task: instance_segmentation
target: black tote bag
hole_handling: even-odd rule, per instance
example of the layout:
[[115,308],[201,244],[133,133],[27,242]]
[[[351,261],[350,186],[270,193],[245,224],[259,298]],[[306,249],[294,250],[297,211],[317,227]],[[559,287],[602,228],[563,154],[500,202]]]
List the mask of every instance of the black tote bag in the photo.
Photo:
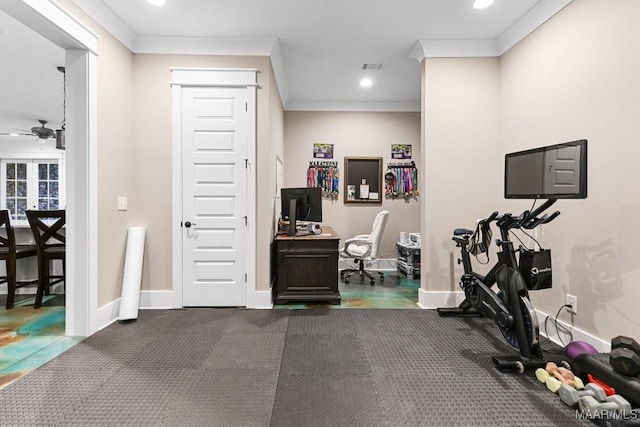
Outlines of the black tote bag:
[[547,289],[552,287],[552,273],[551,254],[550,249],[546,249],[532,250],[524,248],[520,251],[519,268],[528,290],[534,290]]

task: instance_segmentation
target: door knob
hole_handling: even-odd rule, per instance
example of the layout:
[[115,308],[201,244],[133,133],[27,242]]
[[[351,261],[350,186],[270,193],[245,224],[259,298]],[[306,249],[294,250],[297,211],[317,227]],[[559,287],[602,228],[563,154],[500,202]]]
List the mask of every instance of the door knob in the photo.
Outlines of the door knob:
[[193,222],[186,221],[184,224],[184,225],[186,228],[190,228],[192,225],[196,225],[196,223],[191,223]]

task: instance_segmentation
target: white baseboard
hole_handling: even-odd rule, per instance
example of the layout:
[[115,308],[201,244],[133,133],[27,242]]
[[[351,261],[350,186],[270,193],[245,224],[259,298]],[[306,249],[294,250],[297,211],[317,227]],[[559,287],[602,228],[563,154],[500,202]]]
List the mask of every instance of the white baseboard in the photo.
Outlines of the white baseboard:
[[[16,289],[16,295],[32,295],[36,293],[37,289],[37,284],[25,286]],[[50,287],[50,292],[54,294],[64,294],[64,284],[60,283]],[[5,295],[8,293],[7,284],[2,284],[0,287],[0,294]]]
[[246,308],[251,309],[269,309],[273,308],[272,299],[272,290],[271,289],[264,291],[254,291],[249,293],[247,300]]
[[[149,309],[165,309],[178,308],[173,306],[174,297],[172,291],[165,291],[155,290],[149,291],[143,290],[140,294],[139,308],[142,310]],[[120,303],[120,297],[118,299],[102,307],[98,311],[98,324],[100,329],[118,319]],[[271,290],[265,291],[254,291],[249,294],[247,304],[247,308],[258,309],[272,308],[271,294]]]
[[170,290],[151,290],[153,291],[142,290],[140,294],[140,304],[139,302],[140,309],[167,309],[176,308],[173,303],[174,299],[174,292]]
[[94,330],[98,331],[104,328],[118,320],[120,305],[120,297],[118,299],[99,308],[98,308],[96,316],[94,323]]
[[[366,262],[365,263],[365,269],[384,271],[397,271],[397,259],[388,259],[382,258]],[[338,266],[339,270],[350,268],[357,268],[357,264],[352,260],[353,259],[340,257],[338,260]]]
[[[418,295],[418,305],[424,309],[434,309],[438,307],[457,307],[465,298],[464,292],[460,291],[425,291],[419,288]],[[558,324],[570,331],[574,341],[581,341],[586,342],[592,345],[600,352],[610,352],[610,343],[602,339],[577,328],[563,321],[558,321]],[[548,315],[542,311],[535,309],[540,329],[540,333],[558,345],[564,347],[563,343],[568,343],[570,339],[569,334],[563,334],[561,338],[556,334],[552,319],[547,322],[548,329],[545,331],[544,322]]]
[[558,320],[558,324],[570,331],[571,337],[567,334],[563,334],[559,337],[555,329],[553,318],[553,316],[548,316],[551,318],[547,323],[547,329],[545,332],[545,319],[547,318],[548,314],[535,309],[539,323],[540,333],[561,347],[563,347],[569,342],[572,336],[574,341],[581,341],[589,343],[593,346],[600,352],[606,353],[610,352],[611,346],[610,342],[605,341],[600,338],[574,327],[568,323]]
[[457,307],[464,299],[464,292],[460,291],[453,292],[451,291],[426,291],[421,288],[418,291],[418,305],[424,309],[434,309],[440,307]]

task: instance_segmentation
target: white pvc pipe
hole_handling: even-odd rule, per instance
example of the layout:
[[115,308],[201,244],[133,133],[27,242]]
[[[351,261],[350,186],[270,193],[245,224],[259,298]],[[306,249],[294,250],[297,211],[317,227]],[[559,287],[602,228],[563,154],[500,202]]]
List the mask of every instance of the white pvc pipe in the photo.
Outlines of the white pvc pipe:
[[122,287],[122,292],[120,306],[119,320],[124,320],[137,319],[138,315],[144,252],[145,229],[141,227],[129,227],[128,232]]

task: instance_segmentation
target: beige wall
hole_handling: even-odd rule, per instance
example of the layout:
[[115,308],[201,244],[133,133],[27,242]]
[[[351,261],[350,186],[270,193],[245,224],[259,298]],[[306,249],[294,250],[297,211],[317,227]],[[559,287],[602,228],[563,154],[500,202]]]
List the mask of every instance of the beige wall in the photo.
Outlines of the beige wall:
[[[537,309],[554,314],[564,301],[564,294],[568,292],[578,297],[579,314],[573,318],[562,316],[563,320],[572,321],[576,327],[608,341],[613,336],[623,333],[640,339],[640,312],[636,309],[640,296],[640,258],[637,244],[640,240],[640,203],[638,199],[640,144],[640,54],[640,3],[636,0],[617,0],[609,2],[594,0],[576,0],[501,58],[501,137],[505,152],[583,138],[588,139],[588,199],[560,201],[553,207],[563,213],[545,228],[545,240],[552,249],[554,266],[554,289],[534,293],[532,301]],[[513,202],[504,204],[515,210],[527,204]]]
[[[171,67],[254,68],[258,69],[257,114],[257,218],[258,222],[256,241],[258,254],[268,251],[270,239],[265,239],[273,209],[268,195],[275,193],[275,165],[275,161],[265,161],[278,144],[278,122],[272,130],[269,122],[282,115],[278,111],[278,101],[272,92],[274,83],[269,57],[240,57],[169,55],[134,55],[134,99],[134,131],[136,162],[137,211],[140,224],[147,228],[147,251],[145,255],[145,266],[142,289],[165,290],[171,289],[172,259],[172,246],[171,228],[178,225],[171,223],[172,198],[171,191],[172,120]],[[256,266],[257,278],[256,289],[269,289],[269,260],[257,255]],[[271,148],[270,140],[274,140],[274,149]],[[275,110],[270,117],[271,106]]]
[[[137,159],[135,153],[133,99],[134,88],[133,73],[133,54],[119,42],[87,16],[69,0],[61,0],[59,4],[72,13],[99,36],[98,44],[99,54],[97,58],[97,69],[98,174],[98,307],[120,298],[127,232],[129,226],[135,225],[138,212],[136,180]],[[117,196],[128,196],[128,211],[117,211]]]
[[638,337],[640,314],[636,308],[640,295],[637,276],[640,265],[637,246],[640,234],[635,223],[640,216],[640,205],[636,197],[640,173],[637,162],[640,157],[640,102],[640,87],[637,83],[640,70],[640,2],[629,0],[606,2],[595,0],[576,0],[499,59],[426,59],[423,66],[425,142],[424,151],[426,189],[422,269],[427,273],[422,280],[423,290],[456,290],[460,269],[451,265],[458,254],[450,240],[452,228],[463,226],[471,227],[476,219],[494,210],[517,213],[530,207],[531,201],[504,200],[503,195],[503,161],[505,153],[583,138],[588,139],[588,198],[584,200],[561,200],[551,209],[563,212],[554,222],[544,226],[542,242],[553,250],[554,288],[530,293],[536,310],[554,315],[564,302],[566,293],[577,295],[579,314],[572,317],[563,312],[560,319],[606,342],[619,333]]
[[278,213],[275,207],[276,199],[276,158],[284,159],[284,112],[278,89],[272,69],[269,67],[269,141],[267,148],[259,140],[258,155],[258,200],[259,206],[263,207],[262,213],[257,217],[257,246],[259,250],[257,256],[257,274],[258,279],[257,290],[267,290],[271,287],[268,278],[274,273],[270,271],[270,260],[268,256],[263,256],[269,249],[276,232],[276,217]]
[[313,158],[313,143],[327,143],[334,144],[334,160],[339,162],[340,174],[340,196],[338,201],[323,200],[323,223],[332,226],[343,240],[356,235],[370,232],[374,217],[381,209],[389,210],[390,214],[384,234],[380,254],[381,258],[396,258],[394,243],[398,240],[400,231],[416,232],[420,230],[420,204],[424,194],[417,200],[388,200],[383,197],[383,205],[344,205],[343,200],[344,156],[367,156],[383,158],[383,175],[388,162],[397,161],[391,159],[391,144],[396,143],[412,144],[412,157],[421,175],[420,113],[342,112],[291,112],[285,112],[284,185],[288,187],[306,187],[306,173],[309,163]]
[[[487,216],[495,210],[501,210],[503,203],[502,160],[498,153],[498,60],[494,58],[426,59],[423,64],[424,145],[423,156],[425,175],[424,189],[426,196],[422,202],[425,216],[422,243],[422,267],[421,288],[427,291],[458,291],[458,277],[463,272],[456,262],[458,252],[451,238],[454,228],[474,228],[476,219]],[[482,266],[478,266],[478,271],[483,271]]]
[[[170,67],[218,67],[258,69],[257,114],[257,207],[256,241],[258,254],[267,252],[272,237],[273,199],[275,192],[275,156],[283,151],[283,112],[269,57],[162,55],[134,55],[75,6],[71,0],[61,0],[61,4],[99,35],[98,78],[98,143],[99,149],[98,230],[98,305],[102,306],[120,298],[127,228],[131,226],[142,226],[147,228],[142,290],[168,290],[172,288],[171,223],[172,197],[171,155],[172,131]],[[256,288],[263,291],[269,288],[269,258],[256,256]],[[117,211],[117,196],[128,196],[128,212]]]

